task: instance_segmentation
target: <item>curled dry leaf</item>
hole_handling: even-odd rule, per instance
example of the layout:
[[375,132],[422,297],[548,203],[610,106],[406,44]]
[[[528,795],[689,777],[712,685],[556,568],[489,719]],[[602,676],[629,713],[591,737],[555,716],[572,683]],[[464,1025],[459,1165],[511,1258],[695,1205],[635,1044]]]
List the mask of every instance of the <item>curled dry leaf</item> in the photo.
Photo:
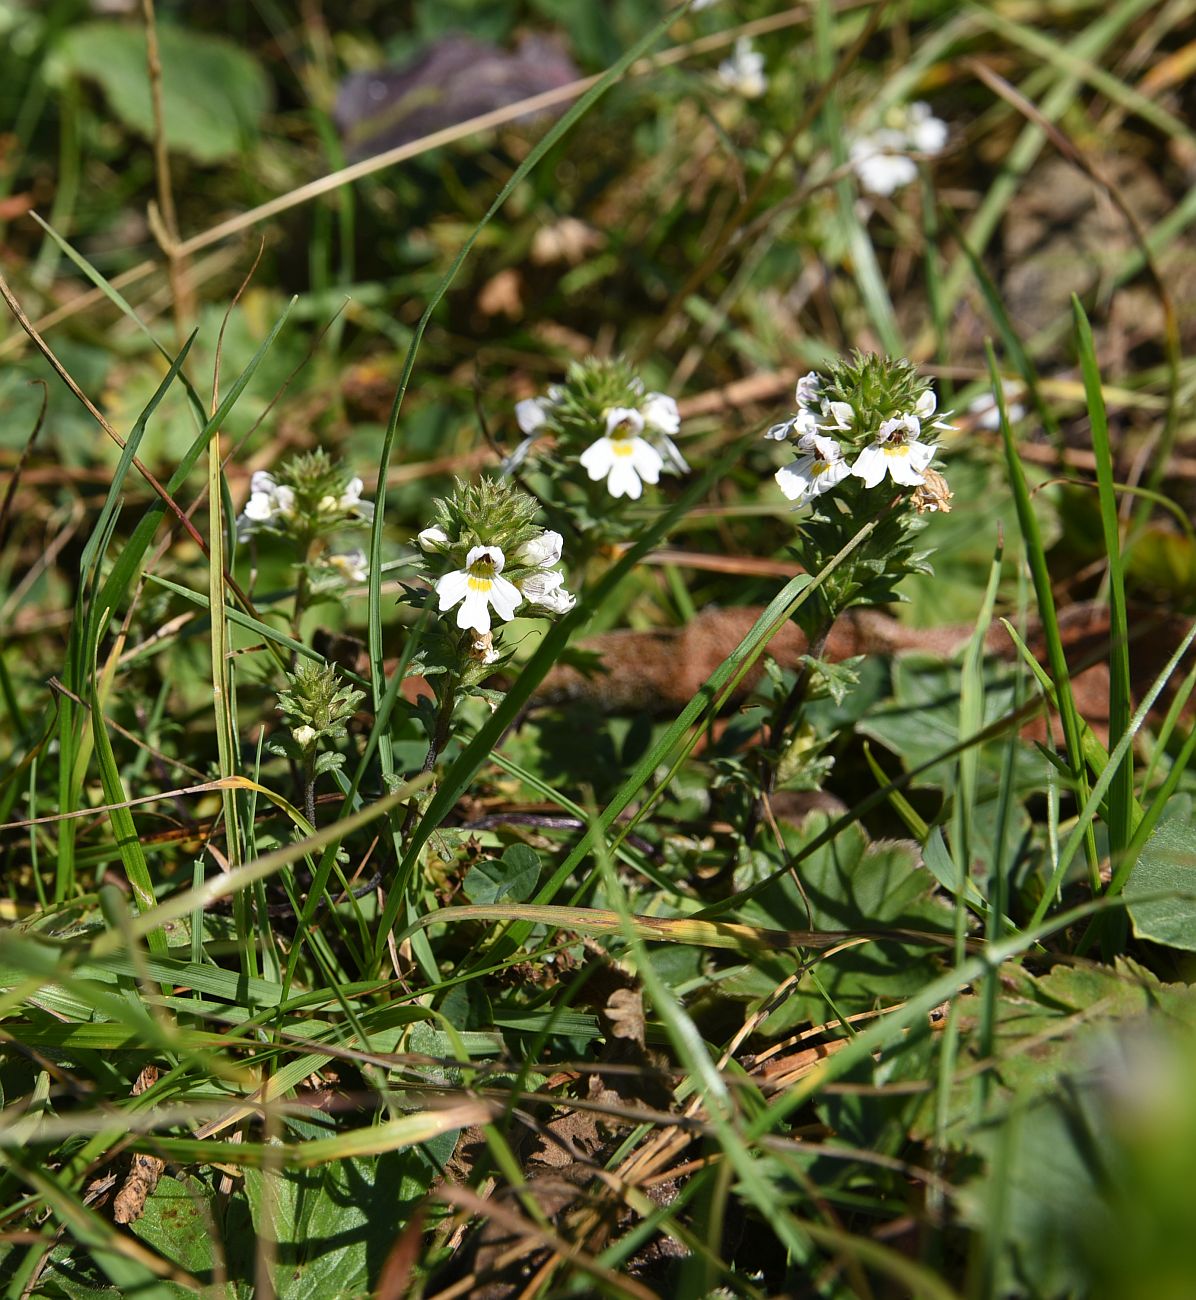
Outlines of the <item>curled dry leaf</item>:
[[[166,1163],[156,1156],[138,1152],[133,1155],[130,1171],[114,1199],[113,1206],[113,1217],[117,1223],[128,1224],[137,1220],[143,1214],[146,1202],[156,1189]],[[133,1096],[139,1096],[157,1082],[159,1072],[156,1066],[148,1065],[141,1071],[131,1090]]]

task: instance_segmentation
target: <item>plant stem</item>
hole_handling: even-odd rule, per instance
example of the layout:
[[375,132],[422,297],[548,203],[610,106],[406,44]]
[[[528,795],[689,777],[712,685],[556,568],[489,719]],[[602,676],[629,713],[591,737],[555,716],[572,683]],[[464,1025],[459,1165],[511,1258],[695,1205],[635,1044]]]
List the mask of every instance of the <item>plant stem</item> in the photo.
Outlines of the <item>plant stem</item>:
[[[766,746],[770,754],[779,756],[786,732],[804,704],[815,664],[824,654],[835,616],[832,612],[808,644],[807,661],[798,672],[792,688],[774,715]],[[765,799],[773,793],[779,759],[775,757],[766,761],[761,777],[760,790],[749,811],[744,830],[745,845],[750,846],[760,822]]]

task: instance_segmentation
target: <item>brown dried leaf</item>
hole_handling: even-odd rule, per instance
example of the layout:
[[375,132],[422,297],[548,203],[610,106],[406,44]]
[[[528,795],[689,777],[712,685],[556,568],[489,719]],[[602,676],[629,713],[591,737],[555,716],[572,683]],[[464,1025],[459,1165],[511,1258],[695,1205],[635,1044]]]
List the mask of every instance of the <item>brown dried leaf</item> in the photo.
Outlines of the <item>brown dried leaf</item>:
[[645,1046],[645,1025],[641,990],[632,988],[620,988],[611,993],[604,1009],[604,1017],[609,1025],[609,1031],[612,1037],[630,1040],[641,1047]]

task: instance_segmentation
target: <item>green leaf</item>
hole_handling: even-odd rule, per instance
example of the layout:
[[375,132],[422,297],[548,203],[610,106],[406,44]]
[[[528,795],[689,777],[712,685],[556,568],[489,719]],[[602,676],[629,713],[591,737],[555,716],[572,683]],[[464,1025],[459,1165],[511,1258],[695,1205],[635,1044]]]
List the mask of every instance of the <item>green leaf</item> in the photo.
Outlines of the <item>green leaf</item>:
[[[162,72],[162,95],[167,144],[173,150],[189,153],[197,162],[212,163],[240,155],[256,134],[259,121],[269,104],[269,84],[259,64],[247,51],[222,38],[162,24],[158,31]],[[71,26],[55,50],[55,72],[98,82],[113,112],[129,128],[152,140],[154,127],[144,31],[140,27],[117,22],[99,21]]]
[[158,1254],[186,1272],[196,1275],[210,1273],[215,1263],[211,1231],[212,1213],[210,1192],[198,1180],[192,1179],[188,1185],[171,1177],[162,1177],[153,1193],[147,1198],[142,1215],[130,1225],[131,1231]]
[[525,902],[534,892],[540,873],[540,862],[537,854],[526,845],[518,844],[508,847],[500,860],[487,860],[472,867],[466,874],[463,885],[466,896],[475,904],[486,905],[508,900],[515,902]]
[[[892,928],[947,934],[952,924],[951,908],[936,892],[936,879],[919,861],[915,844],[905,842],[870,844],[864,831],[855,824],[802,862],[799,882],[789,875],[780,877],[744,905],[739,918],[746,922],[788,929],[841,930],[875,930]],[[818,962],[814,969],[820,984],[840,1012],[850,1014],[894,1003],[927,984],[939,969],[939,949],[893,939],[848,946]],[[807,1019],[817,1023],[835,1015],[808,975],[765,1022],[763,1032],[775,1035]],[[791,956],[759,956],[752,968],[724,983],[724,991],[737,996],[765,998],[794,970]],[[800,834],[800,840],[810,839],[821,827],[820,819],[814,816]],[[746,872],[736,874],[736,889],[750,883]],[[785,845],[791,854],[797,845],[796,838]]]
[[1196,830],[1187,816],[1174,812],[1166,820],[1162,820],[1144,847],[1125,891],[1134,932],[1137,937],[1187,951],[1196,951]]

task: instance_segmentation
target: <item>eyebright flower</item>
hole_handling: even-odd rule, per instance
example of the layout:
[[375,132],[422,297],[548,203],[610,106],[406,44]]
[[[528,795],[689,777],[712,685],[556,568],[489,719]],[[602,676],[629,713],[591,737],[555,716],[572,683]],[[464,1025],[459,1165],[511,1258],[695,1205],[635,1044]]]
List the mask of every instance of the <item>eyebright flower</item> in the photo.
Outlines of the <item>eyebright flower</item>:
[[368,558],[363,550],[359,548],[349,552],[332,554],[325,556],[325,563],[348,583],[359,584],[365,581],[368,575]]
[[[1000,412],[994,394],[989,390],[978,396],[969,403],[968,411],[974,416],[976,427],[996,431],[1000,426]],[[1021,420],[1026,415],[1026,408],[1018,399],[1022,393],[1021,385],[1002,380],[1001,386],[1008,418],[1011,423]]]
[[799,504],[827,492],[851,472],[851,468],[843,456],[838,443],[832,439],[816,434],[808,435],[811,447],[806,455],[797,461],[778,470],[775,479],[785,496]]
[[768,80],[764,70],[764,58],[754,47],[750,37],[741,35],[736,42],[733,56],[720,64],[717,73],[718,79],[722,86],[749,99],[762,97],[767,90]]
[[251,480],[251,495],[238,522],[239,532],[252,532],[256,526],[265,525],[290,515],[294,507],[294,493],[289,487],[277,485],[273,475],[265,471],[254,471]]
[[287,536],[302,547],[319,537],[368,522],[373,518],[373,503],[362,498],[363,483],[321,450],[294,456],[275,473],[260,470],[252,476],[250,497],[237,521],[238,535],[244,539],[256,533],[267,532]]
[[951,494],[943,478],[928,469],[938,450],[934,436],[953,427],[937,410],[934,391],[907,362],[857,353],[852,361],[835,363],[824,377],[812,373],[803,377],[797,388],[798,411],[787,420],[769,429],[765,437],[794,444],[798,459],[776,471],[775,479],[785,496],[801,505],[852,479],[872,490],[887,478],[899,486],[921,490],[913,504],[920,513],[931,509],[947,510]]
[[465,569],[451,571],[435,583],[440,612],[445,612],[460,604],[455,621],[458,627],[484,634],[491,630],[491,606],[501,620],[511,620],[522,600],[519,590],[508,580],[501,576],[506,561],[502,549],[496,546],[475,546],[468,552]]
[[579,461],[592,481],[605,479],[608,491],[615,498],[626,496],[637,500],[642,494],[642,481],[654,485],[658,482],[663,463],[660,453],[641,436],[645,426],[644,416],[633,408],[615,407],[606,412],[606,433],[582,453]]
[[661,392],[646,391],[643,382],[622,359],[589,359],[571,366],[563,384],[553,386],[543,395],[523,400],[515,405],[516,420],[525,437],[502,467],[509,474],[526,460],[536,442],[544,440],[540,459],[545,471],[564,480],[605,482],[612,496],[639,499],[643,483],[656,484],[662,471],[685,473],[689,468],[672,439],[680,430],[680,414],[675,399]]
[[[435,503],[439,522],[419,533],[418,542],[427,556],[444,555],[450,570],[434,581],[440,612],[455,610],[456,627],[473,632],[475,640],[491,633],[492,620],[509,621],[523,603],[545,613],[560,614],[572,609],[576,600],[564,588],[564,576],[557,568],[564,550],[561,533],[544,529],[534,522],[538,503],[508,480],[483,480],[476,484],[459,484],[454,494]],[[453,652],[485,664],[494,662],[468,650],[462,641]]]
[[919,102],[905,107],[895,108],[886,115],[885,124],[870,134],[858,138],[850,145],[849,160],[863,190],[871,193],[888,196],[917,178],[917,164],[908,156],[911,152],[931,156],[941,152],[947,141],[948,127],[933,115],[928,104]]

